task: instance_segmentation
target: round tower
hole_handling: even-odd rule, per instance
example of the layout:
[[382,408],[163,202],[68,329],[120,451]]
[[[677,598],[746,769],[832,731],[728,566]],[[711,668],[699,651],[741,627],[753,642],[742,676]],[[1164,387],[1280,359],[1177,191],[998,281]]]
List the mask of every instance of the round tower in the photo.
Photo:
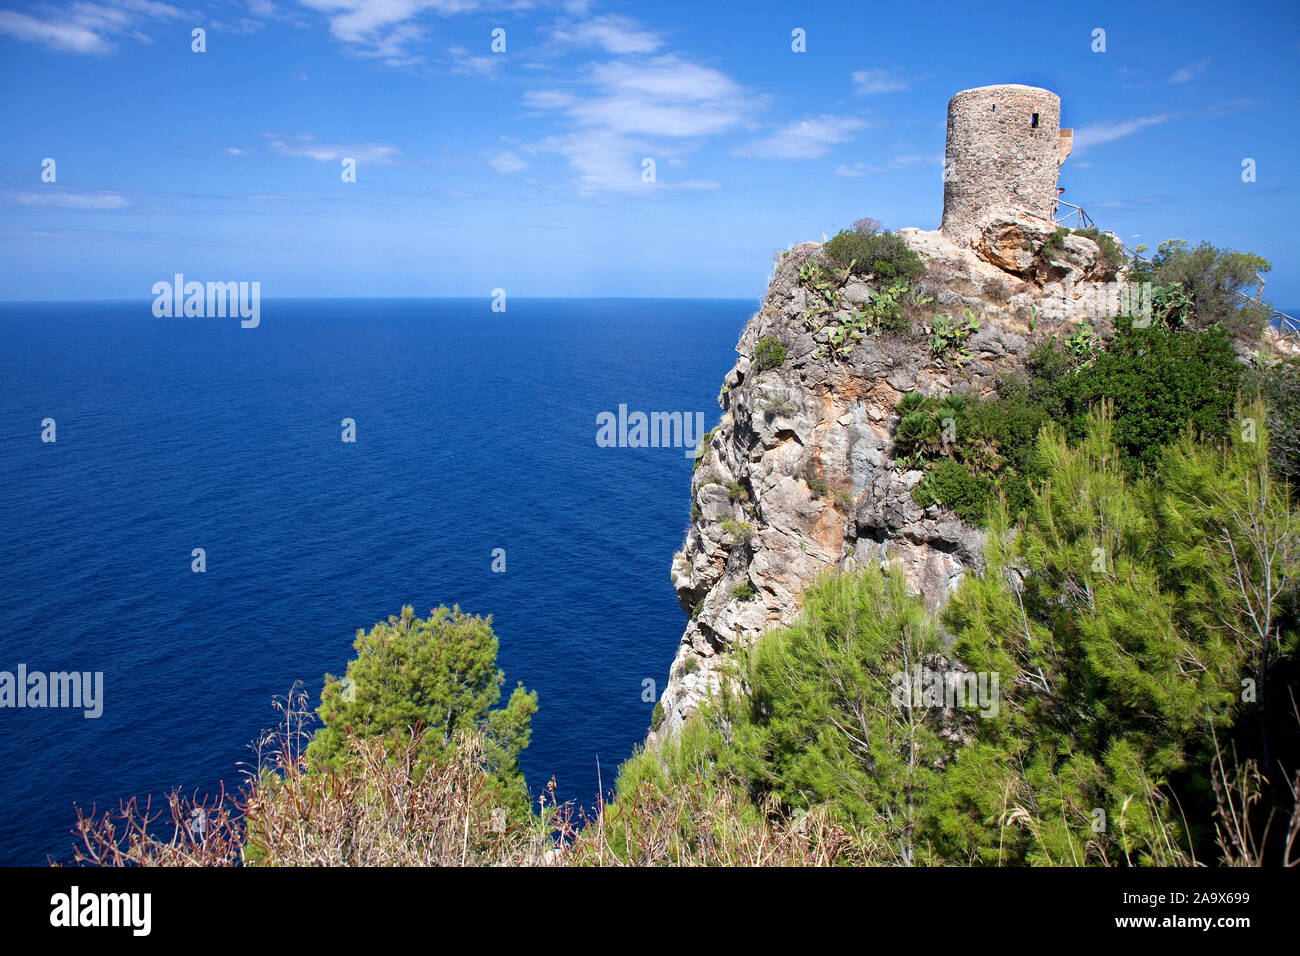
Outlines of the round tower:
[[1073,131],[1060,129],[1060,98],[1048,90],[1021,85],[996,85],[962,91],[951,97],[948,107],[942,233],[959,245],[971,245],[979,235],[979,221],[998,209],[1015,217],[1029,215],[1052,220],[1056,202],[1059,167],[1068,154]]

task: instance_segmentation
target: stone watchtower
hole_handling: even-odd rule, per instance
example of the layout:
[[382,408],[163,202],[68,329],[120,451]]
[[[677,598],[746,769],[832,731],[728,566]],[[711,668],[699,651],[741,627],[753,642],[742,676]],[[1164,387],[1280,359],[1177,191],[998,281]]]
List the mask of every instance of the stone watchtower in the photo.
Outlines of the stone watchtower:
[[1048,90],[1020,85],[996,85],[961,91],[951,98],[948,107],[942,234],[960,246],[971,246],[980,235],[981,224],[997,211],[1014,220],[1030,216],[1052,221],[1056,203],[1059,167],[1070,153],[1074,131],[1060,129],[1060,98]]

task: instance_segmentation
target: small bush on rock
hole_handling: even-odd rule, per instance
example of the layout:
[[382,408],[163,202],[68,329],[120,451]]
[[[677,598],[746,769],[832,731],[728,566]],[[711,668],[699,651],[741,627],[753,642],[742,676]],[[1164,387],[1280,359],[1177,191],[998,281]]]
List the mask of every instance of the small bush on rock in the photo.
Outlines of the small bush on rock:
[[895,233],[845,230],[833,237],[825,246],[826,255],[841,268],[847,268],[853,263],[853,271],[887,281],[916,279],[925,272],[924,264],[918,255],[913,251]]
[[760,372],[781,366],[785,362],[787,355],[786,347],[780,340],[773,336],[766,336],[759,341],[755,348],[755,365]]

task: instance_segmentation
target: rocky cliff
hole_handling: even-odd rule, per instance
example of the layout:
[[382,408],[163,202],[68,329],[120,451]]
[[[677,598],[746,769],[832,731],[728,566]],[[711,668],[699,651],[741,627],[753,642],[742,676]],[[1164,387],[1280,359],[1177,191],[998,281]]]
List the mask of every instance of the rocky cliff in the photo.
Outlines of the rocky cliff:
[[[899,234],[925,263],[926,273],[911,286],[933,301],[910,306],[906,331],[866,333],[839,355],[827,347],[829,331],[887,285],[870,274],[839,274],[829,296],[833,314],[808,318],[819,292],[800,276],[810,257],[825,260],[821,243],[803,243],[784,253],[760,310],[751,318],[737,346],[739,357],[720,391],[721,421],[706,439],[692,479],[692,522],[671,571],[681,606],[690,616],[670,672],[652,742],[675,732],[717,685],[727,656],[797,615],[804,589],[826,569],[849,569],[869,562],[896,563],[932,607],[941,603],[963,574],[981,561],[983,535],[940,506],[919,507],[910,495],[923,473],[896,468],[892,441],[900,398],[910,391],[991,393],[999,375],[1017,370],[1037,340],[1060,332],[1072,311],[1093,316],[1096,302],[1117,293],[1116,273],[1097,243],[1078,235],[1052,238],[1056,224],[1039,218],[994,215],[982,223],[977,238],[961,248],[939,232],[904,229]],[[937,354],[927,330],[935,315],[969,316],[981,323],[959,350]],[[780,365],[755,357],[760,341],[778,339],[786,351]],[[1104,339],[1114,327],[1105,318],[1091,323]]]

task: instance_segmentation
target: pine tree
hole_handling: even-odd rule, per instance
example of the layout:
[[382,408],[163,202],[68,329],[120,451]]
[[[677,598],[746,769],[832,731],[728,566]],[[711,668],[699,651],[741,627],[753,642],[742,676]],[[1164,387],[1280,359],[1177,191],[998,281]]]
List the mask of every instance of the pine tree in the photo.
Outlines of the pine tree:
[[308,750],[308,759],[319,768],[336,767],[345,756],[347,733],[363,738],[383,737],[395,752],[407,746],[414,731],[422,730],[423,760],[440,759],[451,752],[463,732],[481,733],[485,740],[485,770],[492,785],[500,789],[504,806],[516,813],[528,811],[528,797],[516,757],[530,742],[530,721],[537,708],[537,695],[517,685],[504,708],[497,708],[505,675],[496,667],[498,644],[490,618],[466,615],[457,608],[438,607],[426,618],[414,618],[413,607],[405,606],[400,615],[376,624],[369,632],[359,631],[354,644],[358,656],[348,664],[345,681],[327,675],[319,712],[322,723]]
[[1210,732],[1229,728],[1241,714],[1243,676],[1263,678],[1269,662],[1291,644],[1282,634],[1280,608],[1296,571],[1294,526],[1285,493],[1268,475],[1262,406],[1249,411],[1255,430],[1242,429],[1224,446],[1199,443],[1190,433],[1165,452],[1157,473],[1131,482],[1120,467],[1110,407],[1105,404],[1092,413],[1084,439],[1072,449],[1056,426],[1043,429],[1037,445],[1039,464],[1046,477],[1016,534],[1003,517],[995,523],[985,573],[964,583],[946,611],[946,623],[958,636],[952,650],[970,668],[1001,672],[1004,703],[995,719],[979,722],[976,742],[949,767],[936,802],[936,843],[948,857],[1004,863],[1179,862],[1190,848],[1189,835],[1171,801],[1170,779],[1197,759]]

